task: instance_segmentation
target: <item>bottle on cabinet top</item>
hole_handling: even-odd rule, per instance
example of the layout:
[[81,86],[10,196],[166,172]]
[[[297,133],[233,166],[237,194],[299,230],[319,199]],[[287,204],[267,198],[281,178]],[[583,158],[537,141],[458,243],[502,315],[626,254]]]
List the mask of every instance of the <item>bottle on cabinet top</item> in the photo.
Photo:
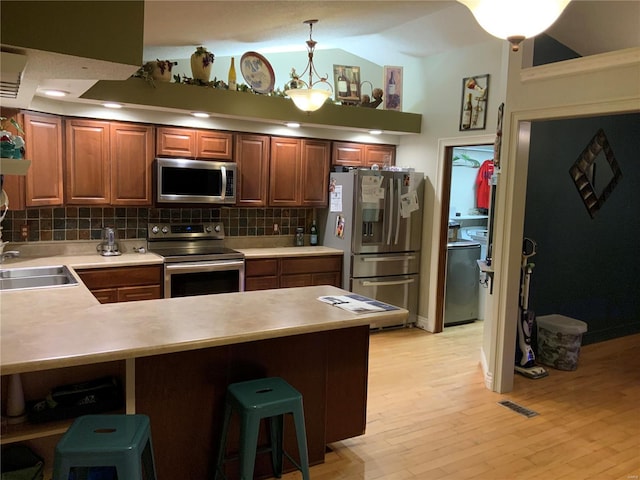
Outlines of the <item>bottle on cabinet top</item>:
[[231,62],[228,75],[228,86],[229,90],[234,91],[238,90],[237,89],[237,80],[235,67],[234,62],[234,57],[231,57]]

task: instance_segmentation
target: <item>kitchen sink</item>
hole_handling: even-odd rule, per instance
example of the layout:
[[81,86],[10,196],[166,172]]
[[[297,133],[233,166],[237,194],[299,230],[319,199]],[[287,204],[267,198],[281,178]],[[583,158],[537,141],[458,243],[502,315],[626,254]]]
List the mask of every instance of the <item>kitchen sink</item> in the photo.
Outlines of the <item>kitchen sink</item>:
[[17,268],[13,269],[4,269],[0,270],[0,290],[17,290],[71,286],[79,284],[77,280],[66,266],[47,266],[45,267]]

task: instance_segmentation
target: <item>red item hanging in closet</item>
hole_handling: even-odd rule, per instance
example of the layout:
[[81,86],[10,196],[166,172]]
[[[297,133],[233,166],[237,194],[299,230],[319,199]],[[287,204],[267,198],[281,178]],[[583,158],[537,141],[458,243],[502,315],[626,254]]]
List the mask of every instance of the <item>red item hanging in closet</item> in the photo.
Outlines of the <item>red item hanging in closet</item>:
[[476,178],[476,192],[477,208],[489,209],[489,204],[491,185],[491,180],[494,170],[494,165],[493,160],[487,160],[482,163]]

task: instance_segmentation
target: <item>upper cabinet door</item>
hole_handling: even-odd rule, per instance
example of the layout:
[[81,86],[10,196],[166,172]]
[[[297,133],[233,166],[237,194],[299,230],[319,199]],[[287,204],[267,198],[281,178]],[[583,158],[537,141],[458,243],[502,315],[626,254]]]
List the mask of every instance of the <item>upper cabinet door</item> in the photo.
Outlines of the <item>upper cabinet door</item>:
[[244,206],[261,207],[267,205],[268,195],[270,141],[269,136],[261,135],[237,134],[235,144],[235,158],[237,165],[237,206]]
[[339,142],[333,142],[332,155],[332,164],[336,165],[350,166],[357,167],[365,165],[364,158],[364,145],[355,143]]
[[395,161],[396,147],[392,145],[365,145],[365,165],[370,166],[376,164],[381,168],[387,166],[391,166],[395,165]]
[[26,113],[24,116],[25,146],[26,157],[33,162],[27,174],[25,190],[26,196],[26,206],[32,207],[62,205],[64,201],[63,190],[63,158],[62,135],[62,122],[59,117]]
[[330,141],[306,140],[302,140],[302,147],[301,172],[301,206],[310,206],[326,207],[328,203],[328,185],[330,161]]
[[111,205],[126,205],[139,206],[152,204],[152,164],[154,157],[154,127],[144,125],[120,123],[112,123],[110,127],[110,154],[111,176]]
[[277,137],[272,137],[271,142],[270,174],[269,179],[269,205],[277,207],[282,206],[299,206],[301,197],[300,192],[300,173],[301,141],[297,139]]
[[188,129],[160,127],[157,130],[157,141],[156,152],[158,156],[182,157],[193,158],[196,156],[196,131]]
[[232,159],[233,134],[225,132],[212,131],[206,130],[198,130],[196,133],[196,157],[203,159],[233,160]]
[[87,205],[106,205],[110,204],[109,126],[110,122],[100,121],[78,120],[67,120],[66,127],[66,204]]

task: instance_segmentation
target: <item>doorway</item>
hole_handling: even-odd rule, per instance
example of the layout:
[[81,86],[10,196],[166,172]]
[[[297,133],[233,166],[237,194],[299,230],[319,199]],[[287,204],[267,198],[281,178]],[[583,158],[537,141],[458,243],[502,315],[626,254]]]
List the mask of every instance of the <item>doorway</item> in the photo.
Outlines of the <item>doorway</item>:
[[[444,327],[444,318],[447,263],[447,250],[452,188],[452,179],[454,152],[456,148],[480,147],[492,148],[496,135],[471,135],[463,137],[439,139],[438,156],[438,163],[443,166],[438,173],[437,180],[438,190],[437,194],[441,203],[439,223],[439,227],[434,233],[434,246],[437,245],[433,252],[437,260],[437,277],[436,288],[431,290],[430,303],[434,307],[430,312],[434,319],[432,326],[434,333],[442,332]],[[456,209],[463,209],[462,202],[460,207],[453,205]],[[460,212],[462,217],[462,210]]]
[[456,146],[446,151],[452,155],[446,159],[451,165],[446,263],[444,319],[443,326],[447,327],[484,320],[486,300],[489,285],[484,273],[480,272],[477,261],[487,259],[487,247],[491,176],[493,172],[493,144],[489,145],[472,145]]

